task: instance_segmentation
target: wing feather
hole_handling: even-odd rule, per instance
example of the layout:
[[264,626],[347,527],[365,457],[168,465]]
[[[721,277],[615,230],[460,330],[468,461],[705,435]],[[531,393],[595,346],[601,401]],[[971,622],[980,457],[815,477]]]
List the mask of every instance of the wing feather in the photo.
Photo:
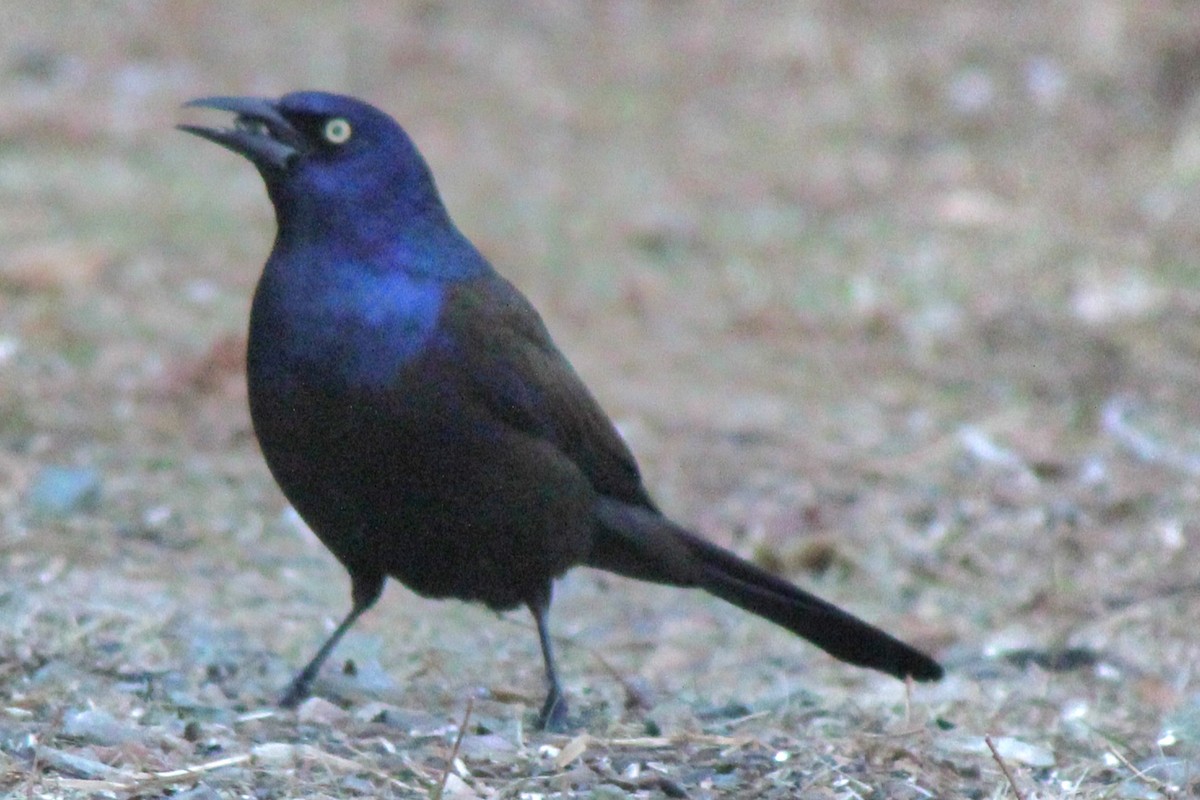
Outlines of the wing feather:
[[496,274],[454,284],[445,303],[447,314],[440,322],[452,342],[465,343],[454,355],[464,372],[460,386],[499,421],[527,435],[547,441],[578,466],[600,494],[649,509],[656,509],[643,486],[636,460],[610,420],[571,365],[554,344],[538,312],[511,283]]

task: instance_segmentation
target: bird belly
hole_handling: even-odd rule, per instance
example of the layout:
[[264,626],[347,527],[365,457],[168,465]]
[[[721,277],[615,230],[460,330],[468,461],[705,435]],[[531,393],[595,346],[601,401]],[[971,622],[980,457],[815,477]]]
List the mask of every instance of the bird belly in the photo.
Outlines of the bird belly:
[[393,394],[325,394],[301,387],[274,394],[261,388],[251,393],[254,426],[271,472],[299,514],[352,575],[359,571],[392,576],[423,597],[455,597],[503,610],[526,602],[571,566],[584,562],[591,547],[593,491],[576,467],[543,443],[464,423],[460,409],[448,408],[446,399],[426,400],[415,387],[400,403]]

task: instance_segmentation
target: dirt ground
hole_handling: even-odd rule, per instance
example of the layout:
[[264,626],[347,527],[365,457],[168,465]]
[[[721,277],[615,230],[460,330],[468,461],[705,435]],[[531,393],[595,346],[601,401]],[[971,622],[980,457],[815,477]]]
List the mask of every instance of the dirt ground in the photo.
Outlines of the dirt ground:
[[[0,14],[0,789],[20,797],[473,797],[1154,798],[1200,795],[1200,368],[1200,7],[1188,2],[994,3],[470,3],[10,2]],[[349,605],[345,573],[287,509],[258,455],[245,408],[241,353],[250,294],[274,230],[260,179],[243,160],[172,130],[187,99],[210,94],[279,94],[299,87],[355,93],[394,113],[426,153],[457,223],[530,297],[636,451],[653,494],[673,517],[936,654],[949,669],[940,685],[912,687],[838,663],[780,630],[709,598],[579,570],[558,585],[553,621],[578,734],[545,736],[530,728],[544,689],[535,636],[528,616],[420,600],[395,584],[340,647],[310,702],[294,713],[273,708],[279,691]]]

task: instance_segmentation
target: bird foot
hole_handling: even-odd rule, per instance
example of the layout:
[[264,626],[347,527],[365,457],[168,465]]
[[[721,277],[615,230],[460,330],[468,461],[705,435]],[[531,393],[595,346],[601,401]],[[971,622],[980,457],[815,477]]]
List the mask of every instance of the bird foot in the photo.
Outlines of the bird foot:
[[562,733],[571,730],[568,721],[568,706],[566,701],[560,693],[552,691],[547,698],[541,710],[538,715],[536,725],[537,729],[554,733]]
[[278,701],[279,706],[285,709],[294,709],[310,696],[311,692],[311,678],[302,673],[293,680]]

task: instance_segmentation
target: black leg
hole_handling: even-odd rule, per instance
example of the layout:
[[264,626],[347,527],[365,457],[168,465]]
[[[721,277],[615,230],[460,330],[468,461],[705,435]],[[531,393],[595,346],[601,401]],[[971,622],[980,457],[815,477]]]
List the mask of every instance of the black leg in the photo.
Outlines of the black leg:
[[310,695],[311,686],[323,664],[345,633],[351,628],[358,618],[376,602],[382,593],[384,578],[379,576],[359,577],[352,575],[352,609],[304,668],[294,678],[278,703],[285,708],[294,708]]
[[548,695],[538,716],[537,725],[539,729],[559,732],[567,730],[568,707],[559,682],[548,625],[549,586],[544,596],[528,603],[537,625],[540,644],[544,661],[546,677],[549,687]]

